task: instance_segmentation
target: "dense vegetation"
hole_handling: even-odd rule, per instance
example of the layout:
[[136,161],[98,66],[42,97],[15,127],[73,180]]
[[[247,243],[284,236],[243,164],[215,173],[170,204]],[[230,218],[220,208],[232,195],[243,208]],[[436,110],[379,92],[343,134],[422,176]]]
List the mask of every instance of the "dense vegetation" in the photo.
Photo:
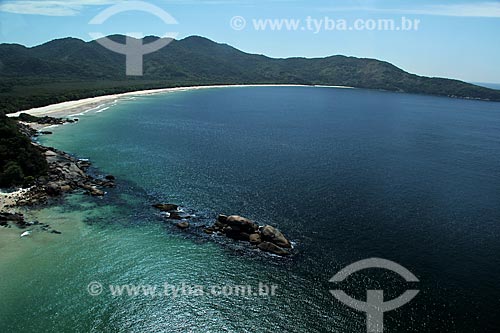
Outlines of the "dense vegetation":
[[34,182],[37,177],[45,175],[48,168],[46,160],[39,149],[32,144],[30,139],[19,131],[15,121],[7,117],[0,110],[0,188],[8,187],[16,185],[28,185]]
[[[30,48],[14,44],[0,44],[0,109],[8,113],[70,100],[143,89],[191,85],[261,83],[283,83],[317,85],[343,85],[364,88],[500,101],[500,91],[481,87],[455,80],[423,77],[408,73],[386,62],[375,60],[341,56],[313,59],[300,58],[276,59],[242,52],[228,45],[216,43],[201,37],[190,37],[174,42],[159,51],[145,56],[143,77],[126,77],[125,72],[125,56],[111,52],[94,41],[88,42],[72,38],[55,40],[42,45]],[[114,40],[124,43],[124,36],[113,36]],[[157,37],[147,37],[145,43],[151,42]]]

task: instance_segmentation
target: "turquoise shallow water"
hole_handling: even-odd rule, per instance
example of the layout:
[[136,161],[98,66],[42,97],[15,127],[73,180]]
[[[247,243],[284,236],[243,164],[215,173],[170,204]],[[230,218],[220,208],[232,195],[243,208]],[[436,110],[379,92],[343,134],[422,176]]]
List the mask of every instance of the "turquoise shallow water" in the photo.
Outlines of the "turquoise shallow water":
[[[78,124],[55,127],[53,136],[42,137],[42,142],[92,160],[97,169],[118,177],[118,187],[102,199],[72,196],[61,205],[35,212],[38,218],[53,224],[64,232],[62,236],[36,234],[30,239],[9,238],[10,249],[1,261],[0,304],[0,326],[8,331],[215,332],[365,332],[365,316],[341,305],[329,293],[329,279],[342,267],[360,259],[379,257],[393,260],[410,269],[420,280],[418,297],[405,307],[384,315],[387,332],[493,332],[496,324],[495,310],[500,298],[495,286],[498,274],[500,177],[500,109],[499,104],[360,90],[296,87],[253,87],[188,91],[124,100],[103,111],[84,114]],[[180,232],[165,224],[149,204],[158,201],[179,203],[207,220],[220,212],[241,214],[262,223],[276,225],[296,242],[299,253],[291,259],[264,257]],[[148,284],[231,285],[267,283],[279,287],[276,297],[244,297],[187,296],[174,299],[167,297],[113,297],[107,292],[92,298],[86,287],[92,280],[106,284]],[[367,289],[384,288],[387,298],[396,297],[409,287],[395,274],[371,270],[352,277],[341,286],[361,300]]]

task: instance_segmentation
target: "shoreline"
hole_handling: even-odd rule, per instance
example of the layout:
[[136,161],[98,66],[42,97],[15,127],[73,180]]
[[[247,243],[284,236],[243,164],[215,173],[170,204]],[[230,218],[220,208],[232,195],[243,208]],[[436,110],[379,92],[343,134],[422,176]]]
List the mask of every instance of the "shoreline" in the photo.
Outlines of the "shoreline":
[[[14,188],[4,191],[0,190],[0,226],[7,228],[17,227],[12,235],[21,238],[31,236],[32,232],[41,231],[53,234],[63,233],[44,222],[26,220],[25,213],[31,211],[33,207],[48,207],[54,198],[63,197],[67,194],[76,193],[80,195],[86,194],[93,197],[102,197],[107,194],[106,189],[115,187],[115,176],[108,174],[88,173],[91,163],[85,159],[80,159],[56,148],[46,146],[33,142],[45,157],[48,165],[48,172],[46,176],[39,177],[34,185],[28,188]],[[197,214],[186,214],[178,205],[158,203],[151,205],[160,210],[163,220],[180,230],[191,234],[210,238],[216,234],[228,240],[243,241],[250,251],[258,250],[269,255],[283,257],[295,254],[294,243],[285,237],[277,228],[266,224],[260,225],[244,217],[237,215],[228,215],[219,214],[214,224],[200,224],[195,218]],[[75,112],[83,113],[93,109],[106,109],[110,102],[115,103],[118,99],[126,97],[141,96],[170,92],[229,87],[260,87],[264,85],[250,85],[244,86],[230,85],[228,86],[211,86],[157,89],[117,94],[61,103],[19,112],[9,116],[14,117],[22,113],[27,113],[36,117],[61,118],[71,116],[76,116]],[[33,137],[33,133],[40,131],[40,127],[51,127],[53,122],[39,122],[28,117],[25,122],[20,122],[20,130],[24,135]],[[298,86],[296,85],[272,85],[276,86]],[[16,235],[22,231],[21,236]]]
[[[108,107],[121,99],[129,97],[134,97],[147,96],[166,93],[182,91],[189,91],[203,89],[225,88],[236,87],[258,87],[277,86],[286,87],[291,86],[312,87],[304,85],[292,85],[285,84],[281,85],[224,85],[192,86],[144,90],[116,94],[106,95],[83,99],[64,102],[53,104],[46,106],[20,111],[5,115],[8,117],[18,117],[22,112],[33,116],[40,117],[48,116],[55,118],[60,118],[75,117],[90,111]],[[0,190],[0,212],[15,212],[19,207],[18,203],[28,197],[32,191],[39,190],[36,185],[27,188],[19,187]],[[37,132],[57,125],[52,125],[33,123],[19,122]],[[37,145],[45,149],[49,148],[42,145]]]
[[350,89],[357,89],[353,87],[343,86],[301,85],[287,84],[252,84],[246,85],[219,85],[197,86],[191,86],[171,88],[166,88],[146,90],[141,90],[123,93],[93,97],[89,98],[64,102],[49,105],[41,107],[24,110],[13,113],[7,114],[8,117],[18,117],[20,113],[24,113],[38,117],[47,116],[58,118],[76,116],[88,111],[108,106],[123,98],[130,97],[136,97],[153,95],[181,91],[189,91],[205,89],[226,88],[257,87],[314,87],[327,88]]
[[[57,118],[75,117],[90,111],[108,107],[121,99],[126,98],[154,95],[173,92],[220,88],[241,87],[292,86],[311,87],[304,85],[221,85],[199,86],[192,86],[143,90],[116,94],[106,95],[83,99],[64,102],[53,104],[46,106],[20,111],[5,115],[8,117],[18,117],[22,112],[33,116],[40,117],[47,116]],[[24,200],[37,186],[36,185],[28,188],[24,188],[20,187],[0,190],[0,212],[14,212],[19,207],[18,202]],[[52,125],[33,123],[19,122],[35,131],[40,131],[57,125]],[[39,147],[48,148],[42,145]]]

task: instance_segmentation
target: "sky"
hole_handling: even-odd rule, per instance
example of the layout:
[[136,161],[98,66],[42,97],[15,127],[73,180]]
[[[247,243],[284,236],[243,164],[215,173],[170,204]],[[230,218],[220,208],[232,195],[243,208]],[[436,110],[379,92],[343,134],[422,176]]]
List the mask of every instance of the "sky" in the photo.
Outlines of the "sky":
[[[204,36],[217,42],[229,44],[243,51],[281,58],[294,57],[322,57],[339,54],[387,61],[407,71],[420,75],[451,78],[472,82],[500,83],[500,1],[435,1],[367,0],[363,1],[323,0],[150,0],[143,2],[99,0],[0,0],[0,43],[16,43],[28,46],[35,46],[57,38],[74,37],[88,41],[92,39],[90,33],[115,34],[170,35],[180,39],[192,35]],[[123,11],[102,20],[97,24],[89,24],[96,16],[118,4],[123,9],[124,2],[133,10]],[[383,22],[388,19],[394,22],[393,29],[384,29]],[[269,22],[284,24],[280,30],[277,25],[271,30]]]

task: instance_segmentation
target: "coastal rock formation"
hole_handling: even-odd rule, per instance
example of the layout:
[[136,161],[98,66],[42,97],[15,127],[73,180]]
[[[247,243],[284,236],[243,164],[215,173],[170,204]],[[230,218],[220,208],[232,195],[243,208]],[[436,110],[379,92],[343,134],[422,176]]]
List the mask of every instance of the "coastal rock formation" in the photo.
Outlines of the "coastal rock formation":
[[43,150],[49,166],[49,172],[48,181],[45,186],[46,193],[50,196],[57,196],[63,193],[78,189],[82,189],[88,194],[94,196],[102,196],[106,193],[98,187],[115,187],[113,180],[109,176],[100,178],[95,178],[87,174],[87,170],[91,164],[86,160],[79,160],[73,157],[68,154],[53,148],[39,147]]
[[46,147],[33,143],[37,148],[41,150],[46,159],[48,166],[48,175],[37,179],[35,184],[26,194],[22,199],[17,202],[18,206],[39,204],[46,202],[48,198],[60,196],[65,193],[68,193],[77,190],[82,190],[87,194],[93,196],[102,196],[106,195],[102,188],[111,187],[115,187],[114,177],[110,175],[103,177],[96,178],[87,173],[91,164],[88,160],[80,160],[66,153],[56,149]]
[[70,119],[56,118],[48,116],[45,116],[39,117],[24,113],[20,113],[17,119],[20,121],[29,123],[33,123],[45,125],[58,125],[66,123],[73,123],[78,120],[74,119]]
[[[19,177],[24,182],[18,185],[29,186],[29,188],[25,188],[22,193],[16,196],[15,199],[10,198],[9,203],[6,207],[33,205],[46,203],[49,198],[60,196],[65,193],[71,192],[77,190],[82,190],[87,194],[94,196],[103,196],[105,193],[102,188],[111,187],[115,186],[115,177],[111,175],[103,176],[93,176],[87,171],[91,165],[89,161],[78,159],[64,152],[54,148],[46,147],[32,141],[28,141],[27,147],[21,147],[24,152],[29,148],[37,154],[27,155],[32,157],[36,155],[41,160],[36,163],[40,172],[29,174],[29,177]],[[26,114],[21,114],[18,119],[19,121],[12,126],[16,127],[21,138],[25,140],[30,139],[39,134],[32,126],[41,124],[46,125],[54,125],[77,121],[50,117],[37,117]],[[31,169],[35,161],[29,159],[27,162]],[[14,161],[20,167],[19,161]],[[18,172],[19,176],[24,173]]]
[[206,229],[205,233],[217,233],[236,240],[249,242],[250,244],[254,245],[260,250],[282,256],[290,255],[292,247],[291,242],[277,229],[269,225],[261,226],[254,222],[244,217],[236,215],[228,216],[221,214],[218,217],[216,222],[210,228]]
[[[54,197],[77,190],[82,190],[86,193],[93,196],[103,196],[105,193],[102,188],[115,186],[115,177],[111,175],[103,176],[93,176],[87,171],[91,165],[88,160],[80,160],[62,151],[52,148],[42,146],[32,141],[27,141],[26,147],[19,147],[20,150],[32,149],[43,163],[43,172],[31,175],[29,180],[24,185],[29,187],[16,191],[14,195],[7,194],[2,197],[0,209],[0,226],[8,228],[15,226],[21,229],[26,229],[22,235],[30,235],[34,232],[47,232],[60,236],[60,231],[51,228],[49,224],[32,221],[26,221],[24,215],[11,212],[14,207],[18,206],[42,204],[47,202],[49,198]],[[19,120],[29,122],[30,124],[18,122],[16,125],[21,138],[32,138],[42,133],[29,126],[34,123],[47,125],[52,124],[58,124],[77,121],[46,117],[40,118],[22,114]],[[33,164],[34,160],[29,158],[25,160]],[[9,212],[3,212],[7,208]]]

